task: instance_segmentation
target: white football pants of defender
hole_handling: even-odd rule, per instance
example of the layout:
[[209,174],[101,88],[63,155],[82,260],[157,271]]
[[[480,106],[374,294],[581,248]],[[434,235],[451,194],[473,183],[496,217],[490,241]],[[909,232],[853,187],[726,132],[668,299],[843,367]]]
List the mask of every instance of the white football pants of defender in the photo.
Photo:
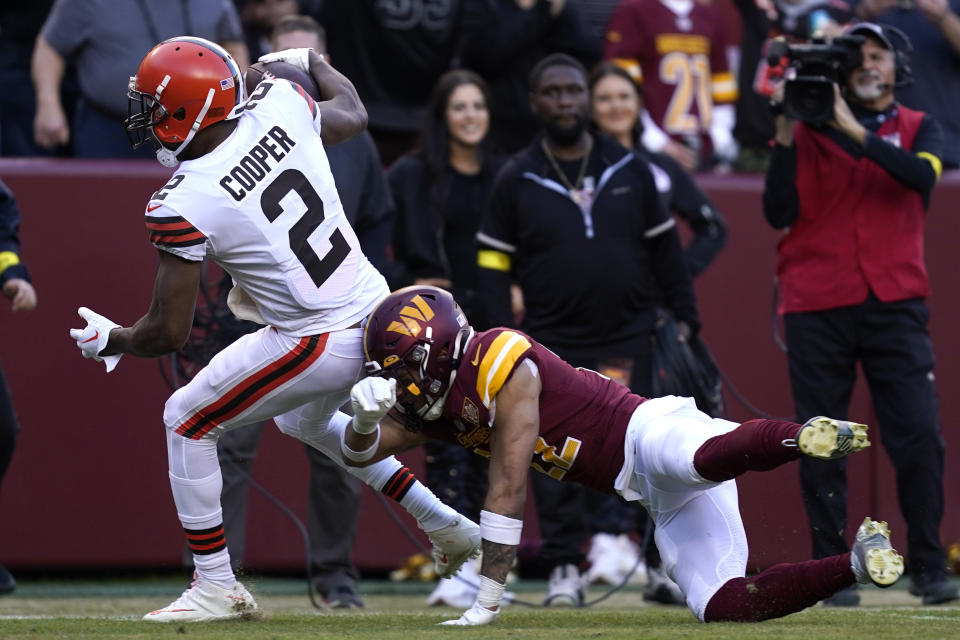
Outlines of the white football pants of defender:
[[[216,447],[220,433],[248,424],[274,418],[280,430],[322,451],[352,474],[377,490],[404,465],[392,457],[367,467],[346,467],[341,461],[340,446],[343,431],[352,419],[337,410],[348,401],[351,387],[360,378],[363,364],[362,329],[354,328],[326,334],[326,340],[310,353],[304,347],[306,339],[288,336],[268,327],[242,337],[217,354],[189,383],[175,392],[165,404],[164,421],[167,431],[169,477],[178,515],[185,529],[212,528],[221,524],[220,496],[222,481]],[[195,439],[176,433],[179,428],[214,423],[213,428]],[[433,497],[432,509],[440,511],[445,523],[457,513]],[[198,571],[203,572],[206,558],[194,555]],[[198,420],[198,416],[215,416],[215,420]],[[216,565],[223,565],[221,556]]]
[[679,586],[691,611],[703,622],[706,605],[721,586],[731,579],[745,576],[748,548],[739,509],[736,483],[733,479],[718,483],[700,477],[694,466],[694,454],[706,440],[738,428],[738,423],[713,418],[698,410],[693,399],[669,396],[650,400],[640,405],[631,417],[625,440],[625,464],[616,482],[617,491],[627,500],[639,500],[647,509],[656,524],[655,538],[666,572]]

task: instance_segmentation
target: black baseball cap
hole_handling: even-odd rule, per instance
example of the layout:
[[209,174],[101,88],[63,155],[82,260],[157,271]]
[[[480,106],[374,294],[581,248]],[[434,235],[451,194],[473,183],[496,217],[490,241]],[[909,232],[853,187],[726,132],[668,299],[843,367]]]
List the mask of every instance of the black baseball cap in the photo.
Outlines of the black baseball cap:
[[896,50],[883,27],[879,24],[870,22],[860,22],[853,25],[847,30],[847,34],[854,35],[861,35],[872,36],[881,42],[885,48],[891,51],[896,51]]

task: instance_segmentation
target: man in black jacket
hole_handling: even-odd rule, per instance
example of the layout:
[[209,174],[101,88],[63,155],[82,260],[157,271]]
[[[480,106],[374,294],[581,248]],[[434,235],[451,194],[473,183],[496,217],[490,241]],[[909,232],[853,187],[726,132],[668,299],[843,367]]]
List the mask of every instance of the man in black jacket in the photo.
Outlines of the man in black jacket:
[[[11,300],[13,312],[33,310],[38,302],[26,266],[20,261],[19,224],[19,212],[13,195],[2,181],[0,181],[0,288],[5,296]],[[10,395],[2,369],[0,369],[0,481],[1,483],[11,460],[19,430]],[[15,580],[2,564],[0,566],[0,595],[14,592],[16,584]]]
[[[585,69],[573,57],[554,53],[540,61],[530,73],[531,107],[541,124],[544,134],[509,160],[495,182],[490,208],[477,236],[479,244],[480,286],[492,326],[513,325],[509,291],[511,280],[519,283],[525,298],[524,331],[574,365],[590,368],[622,380],[636,393],[650,395],[652,347],[656,305],[663,303],[681,322],[681,340],[698,331],[699,323],[693,289],[673,219],[664,211],[648,166],[610,139],[587,132],[589,101]],[[584,489],[534,477],[534,486],[544,543],[542,558],[552,569],[547,603],[583,604],[577,565],[584,559],[579,549],[590,532],[583,514]],[[590,506],[595,507],[598,498],[590,496]]]

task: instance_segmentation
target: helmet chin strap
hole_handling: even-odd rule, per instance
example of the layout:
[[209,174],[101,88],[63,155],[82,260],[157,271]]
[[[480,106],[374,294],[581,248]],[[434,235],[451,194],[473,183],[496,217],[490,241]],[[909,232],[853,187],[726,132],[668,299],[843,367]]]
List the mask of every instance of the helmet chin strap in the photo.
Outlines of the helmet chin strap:
[[180,162],[177,157],[193,139],[200,127],[200,125],[210,106],[215,95],[215,90],[210,88],[205,102],[197,117],[191,127],[190,131],[181,144],[174,150],[169,149],[161,145],[156,152],[158,161],[164,166],[170,168],[176,167]]
[[[435,420],[441,416],[448,396],[453,386],[458,370],[454,367],[450,374],[446,389],[440,397],[433,399],[432,402],[420,416],[423,420],[430,421]],[[474,328],[470,327],[468,331],[463,333],[455,340],[453,352],[453,358],[454,362],[459,362],[460,358],[466,351],[475,334]],[[430,327],[428,327],[428,338],[430,334]]]
[[451,376],[450,385],[444,393],[438,398],[433,399],[432,402],[420,416],[423,419],[427,421],[434,421],[442,415],[446,400],[450,392],[455,375],[454,371]]

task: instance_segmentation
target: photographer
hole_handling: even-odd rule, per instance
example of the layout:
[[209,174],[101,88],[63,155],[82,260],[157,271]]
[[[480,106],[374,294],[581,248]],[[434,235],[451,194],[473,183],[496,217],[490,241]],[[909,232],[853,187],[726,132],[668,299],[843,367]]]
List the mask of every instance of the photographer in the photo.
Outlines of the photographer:
[[[941,127],[931,116],[903,107],[894,100],[894,88],[911,80],[906,42],[900,52],[892,45],[889,27],[859,22],[847,34],[866,37],[861,45],[862,61],[842,74],[844,88],[834,87],[833,117],[824,124],[799,123],[777,115],[775,142],[763,197],[764,216],[775,229],[789,229],[778,245],[777,275],[788,350],[789,371],[798,421],[818,415],[846,416],[859,361],[866,375],[885,448],[896,471],[899,504],[908,528],[908,559],[914,595],[922,596],[924,604],[938,604],[959,598],[944,572],[944,551],[937,535],[944,508],[943,485],[944,454],[933,375],[934,356],[927,328],[929,284],[923,258],[923,223],[930,193],[940,176],[943,139]],[[821,558],[846,551],[846,478],[843,460],[801,463],[801,482],[812,534],[814,557]],[[859,604],[859,594],[848,590],[833,596],[826,604],[849,606]],[[787,112],[796,112],[789,102],[783,105]]]

